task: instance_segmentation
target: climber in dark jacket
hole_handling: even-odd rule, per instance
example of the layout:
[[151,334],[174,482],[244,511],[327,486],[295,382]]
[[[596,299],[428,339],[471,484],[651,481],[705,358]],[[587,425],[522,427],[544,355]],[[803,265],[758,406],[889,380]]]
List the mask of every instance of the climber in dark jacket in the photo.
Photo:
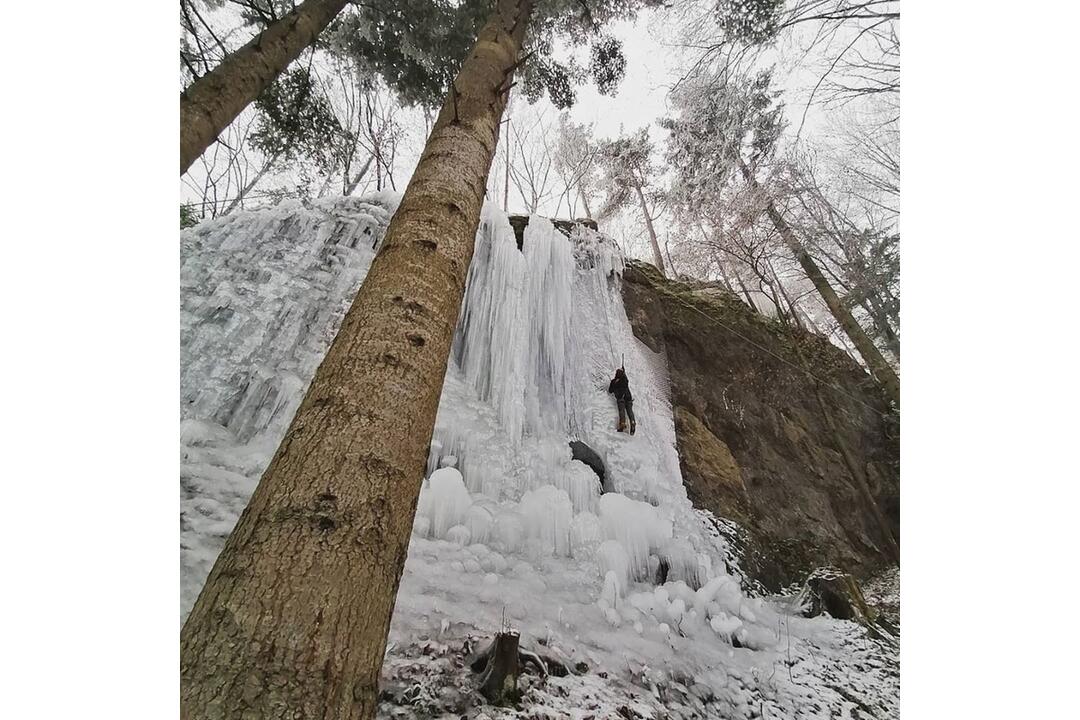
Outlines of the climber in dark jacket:
[[617,431],[622,432],[626,427],[627,416],[629,420],[629,431],[632,436],[636,430],[636,422],[633,410],[633,401],[626,374],[623,368],[615,370],[615,376],[609,385],[608,392],[614,395],[617,402],[619,417]]

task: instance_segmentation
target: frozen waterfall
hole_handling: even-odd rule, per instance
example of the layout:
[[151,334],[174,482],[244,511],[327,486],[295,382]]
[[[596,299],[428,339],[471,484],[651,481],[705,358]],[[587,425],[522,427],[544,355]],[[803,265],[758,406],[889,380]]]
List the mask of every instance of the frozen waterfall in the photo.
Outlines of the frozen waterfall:
[[[766,706],[790,718],[816,676],[809,661],[830,663],[831,673],[846,672],[827,645],[840,633],[834,625],[798,618],[779,605],[746,594],[736,563],[709,516],[692,508],[680,475],[664,360],[635,339],[620,299],[622,256],[611,240],[578,224],[567,236],[542,217],[530,217],[520,251],[506,215],[485,207],[449,363],[390,637],[394,648],[425,638],[492,632],[505,620],[567,659],[608,668],[645,687],[673,677],[695,677],[695,691],[717,699],[727,716],[750,717],[749,700],[762,676],[774,672]],[[186,616],[215,559],[279,442],[373,258],[397,199],[387,194],[309,203],[285,202],[269,210],[231,215],[181,232],[182,281],[181,334],[181,617]],[[639,430],[634,437],[616,432],[616,405],[606,388],[615,368],[623,361],[633,390]],[[570,440],[582,440],[602,457],[612,491],[603,495],[594,470],[571,457]],[[772,671],[782,653],[799,660],[790,673]]]

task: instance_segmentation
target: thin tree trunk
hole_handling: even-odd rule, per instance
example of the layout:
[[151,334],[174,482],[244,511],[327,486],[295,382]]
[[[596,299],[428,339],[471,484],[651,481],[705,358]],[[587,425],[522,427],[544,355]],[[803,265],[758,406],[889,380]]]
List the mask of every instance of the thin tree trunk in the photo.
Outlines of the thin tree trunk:
[[678,278],[679,276],[678,271],[670,254],[669,240],[669,236],[666,235],[665,239],[664,252],[666,256],[668,265],[674,278]]
[[735,294],[734,288],[719,256],[712,250],[710,254],[713,261],[716,265],[722,280],[727,290]]
[[[879,287],[883,298],[889,307],[894,307],[898,304],[896,299],[887,285],[883,285]],[[886,311],[887,317],[897,326],[899,326],[899,317],[897,313]]]
[[766,211],[781,237],[795,256],[833,315],[844,331],[852,341],[873,375],[881,385],[891,400],[898,406],[900,402],[900,387],[899,378],[867,335],[842,302],[809,254],[805,250],[770,198],[765,195],[756,179],[747,167],[740,160],[740,167],[745,178],[755,191],[762,193]]
[[899,363],[900,356],[900,342],[893,329],[882,306],[872,295],[868,294],[865,301],[862,305],[874,324],[879,333],[883,336],[886,346],[894,356]]
[[736,269],[734,273],[739,286],[743,293],[748,303],[752,309],[760,314],[762,314],[760,309],[753,300],[752,296],[741,277]]
[[281,153],[277,153],[269,158],[256,175],[248,183],[225,209],[221,215],[227,215],[235,209],[271,168],[275,164]]
[[855,351],[851,345],[851,341],[839,326],[837,326],[831,330],[827,336],[835,344],[842,349],[851,360],[858,365],[860,361]]
[[379,675],[389,624],[404,563],[454,329],[459,312],[505,100],[532,10],[532,0],[500,0],[461,68],[372,265],[283,440],[213,568],[181,633],[181,717],[190,720],[249,717],[369,720],[375,715]]
[[[771,281],[763,274],[755,272],[758,278],[759,291],[769,299],[774,305],[777,320],[785,325],[789,325],[787,314]],[[765,291],[768,287],[768,292]]]
[[792,299],[787,293],[770,260],[766,259],[766,264],[776,284],[780,294],[788,306],[796,325],[802,329],[805,329],[799,316],[798,309]]
[[695,223],[702,236],[704,244],[707,249],[712,260],[716,265],[725,286],[727,290],[735,294],[735,291],[724,267],[720,257],[710,244],[708,234],[705,230],[699,218]]
[[587,198],[582,188],[579,185],[578,191],[584,207],[587,219],[594,219],[590,208],[588,204]]
[[351,195],[359,183],[367,173],[371,165],[375,155],[371,155],[363,166],[351,180],[345,190],[344,195],[347,196]]
[[633,185],[640,202],[642,213],[644,217],[654,257],[654,261],[661,274],[666,277],[667,273],[654,228],[641,187],[635,182]]
[[508,95],[506,112],[507,114],[506,125],[504,163],[505,161],[504,174],[504,186],[503,209],[504,213],[508,213],[508,200],[510,184],[510,169],[511,165],[510,152],[510,137],[512,118],[509,114],[510,108],[512,101],[512,95]]
[[232,121],[276,79],[278,75],[310,45],[346,4],[349,0],[308,0],[268,27],[244,46],[228,56],[214,69],[194,82],[180,94],[180,175],[184,174],[191,165]]
[[323,183],[320,187],[316,197],[321,198],[326,195],[330,187],[336,179],[337,166],[336,162],[333,171],[329,173]]

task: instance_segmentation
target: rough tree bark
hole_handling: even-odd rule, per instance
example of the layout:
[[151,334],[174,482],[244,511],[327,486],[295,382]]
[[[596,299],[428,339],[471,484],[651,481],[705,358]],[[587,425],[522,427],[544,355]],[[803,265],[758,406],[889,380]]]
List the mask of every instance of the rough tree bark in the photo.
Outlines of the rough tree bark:
[[180,94],[180,175],[184,174],[190,166],[230,123],[276,79],[278,75],[310,45],[349,0],[308,0],[264,30],[243,47],[228,56],[214,69],[194,82]]
[[841,327],[854,344],[874,377],[881,385],[890,399],[899,407],[900,399],[900,385],[898,377],[869,337],[842,302],[811,256],[806,251],[790,226],[777,209],[771,198],[766,195],[748,167],[740,161],[740,167],[744,177],[754,190],[763,196],[766,212],[783,240],[794,255]]
[[275,718],[368,719],[375,716],[379,675],[389,624],[403,567],[454,328],[461,302],[508,86],[517,64],[533,3],[529,0],[500,0],[461,68],[369,272],[270,465],[217,560],[181,634],[181,714],[183,718]]
[[640,203],[650,241],[651,247],[654,257],[654,261],[663,276],[667,277],[665,266],[655,231],[642,190],[639,184],[635,181],[633,185]]

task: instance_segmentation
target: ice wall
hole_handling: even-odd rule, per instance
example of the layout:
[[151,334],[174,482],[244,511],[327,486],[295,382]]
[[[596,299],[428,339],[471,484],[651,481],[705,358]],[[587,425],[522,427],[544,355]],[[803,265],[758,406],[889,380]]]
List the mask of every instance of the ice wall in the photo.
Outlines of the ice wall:
[[[625,544],[634,576],[645,581],[650,557],[674,547],[674,535],[692,535],[700,552],[725,550],[698,536],[699,517],[691,508],[680,479],[662,358],[656,358],[633,337],[621,303],[619,279],[623,260],[613,242],[580,225],[569,238],[542,217],[531,217],[520,252],[512,229],[504,214],[488,209],[482,219],[432,445],[429,472],[446,463],[460,469],[465,487],[481,502],[505,504],[494,512],[519,513],[523,509],[510,505],[548,486],[568,497],[572,513],[551,515],[558,526],[556,545],[572,553],[573,544],[565,540],[572,519],[583,512],[596,516],[608,539]],[[615,433],[615,402],[605,390],[615,368],[624,363],[631,380],[640,432],[633,438]],[[581,439],[602,454],[618,496],[601,499],[598,479],[584,464],[572,460],[568,442]],[[528,497],[531,512],[542,512],[534,494]],[[681,548],[676,554],[679,564],[689,556]],[[683,573],[696,580],[698,572]]]
[[[580,225],[567,237],[543,217],[530,218],[521,251],[506,216],[489,208],[483,214],[427,466],[431,477],[422,488],[415,533],[419,542],[446,540],[458,546],[481,546],[504,557],[517,558],[516,572],[525,573],[530,564],[568,560],[592,578],[578,590],[591,590],[600,610],[608,610],[633,590],[651,592],[656,582],[681,581],[693,592],[731,559],[723,542],[701,530],[707,519],[692,509],[681,482],[663,362],[634,338],[621,303],[620,278],[622,258],[613,242]],[[624,363],[631,381],[639,424],[635,437],[615,432],[616,407],[606,388],[615,368]],[[569,441],[582,439],[604,458],[613,492],[602,496],[600,483],[591,469],[570,457]]]

